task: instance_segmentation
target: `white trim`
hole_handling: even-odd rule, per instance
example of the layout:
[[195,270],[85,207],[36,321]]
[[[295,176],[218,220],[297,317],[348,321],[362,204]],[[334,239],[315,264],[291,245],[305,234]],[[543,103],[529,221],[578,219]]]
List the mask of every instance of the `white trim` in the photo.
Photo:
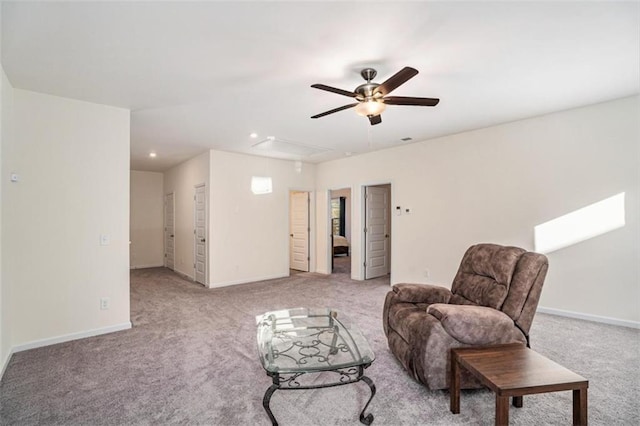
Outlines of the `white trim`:
[[164,267],[164,264],[160,263],[162,264],[148,264],[142,265],[130,266],[130,270],[140,269],[153,268]]
[[590,321],[612,325],[631,328],[640,329],[640,322],[615,318],[582,313],[562,310],[553,308],[542,307],[538,306],[537,312],[554,315]]
[[12,347],[10,352],[15,353],[23,351],[65,342],[90,337],[130,329],[132,326],[131,322],[127,322],[106,327],[79,332],[33,341]]
[[[193,282],[195,282],[195,277],[188,274],[184,272],[177,269],[175,269],[171,270],[183,278]],[[170,269],[169,267],[168,269]]]
[[209,288],[213,288],[224,287],[234,285],[252,283],[257,281],[261,281],[275,279],[290,277],[288,273],[286,274],[281,274],[269,276],[260,277],[256,277],[248,279],[234,280],[214,283],[213,282]]
[[14,352],[13,348],[10,348],[10,349],[6,357],[3,361],[2,363],[2,367],[0,370],[0,380],[3,377],[10,360]]

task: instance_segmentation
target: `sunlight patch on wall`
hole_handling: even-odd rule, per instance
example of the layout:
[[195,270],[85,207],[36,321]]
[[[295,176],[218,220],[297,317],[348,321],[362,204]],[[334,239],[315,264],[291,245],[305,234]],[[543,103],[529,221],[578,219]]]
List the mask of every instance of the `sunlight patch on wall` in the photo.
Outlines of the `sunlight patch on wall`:
[[625,225],[625,192],[618,194],[534,227],[535,251],[542,253],[549,253],[622,227]]

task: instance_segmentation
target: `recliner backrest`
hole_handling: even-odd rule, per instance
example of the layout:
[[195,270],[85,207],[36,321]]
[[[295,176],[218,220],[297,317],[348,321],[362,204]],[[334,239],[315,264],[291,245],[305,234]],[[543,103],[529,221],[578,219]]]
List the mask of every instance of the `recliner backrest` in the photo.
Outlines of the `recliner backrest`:
[[507,247],[494,244],[477,244],[469,248],[464,255],[452,285],[452,292],[454,296],[450,302],[456,304],[473,304],[492,308],[500,310],[504,301],[507,297],[513,276],[520,257],[527,251],[516,247]]
[[527,252],[520,258],[512,279],[508,295],[502,306],[501,310],[512,318],[521,330],[522,330],[528,335],[537,307],[548,268],[548,260],[546,256],[538,253],[531,252]]
[[512,318],[518,326],[524,333],[528,334],[538,303],[541,291],[548,267],[548,260],[544,255],[527,251],[516,247],[502,246],[494,244],[477,244],[469,248],[464,255],[459,269],[452,284],[452,291],[453,295],[448,303],[455,304],[470,304],[489,307],[500,310]]

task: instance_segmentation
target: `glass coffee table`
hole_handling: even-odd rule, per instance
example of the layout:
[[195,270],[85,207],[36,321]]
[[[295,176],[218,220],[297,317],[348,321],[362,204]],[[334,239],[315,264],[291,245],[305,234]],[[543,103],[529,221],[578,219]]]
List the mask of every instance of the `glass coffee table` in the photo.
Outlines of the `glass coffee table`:
[[[370,425],[374,418],[372,414],[364,414],[376,391],[373,381],[363,373],[370,366],[375,357],[367,341],[353,325],[349,324],[346,317],[334,310],[325,309],[296,308],[269,312],[257,317],[257,335],[258,349],[263,368],[272,379],[272,384],[264,394],[263,405],[273,425],[278,424],[268,405],[275,390],[310,389],[338,386],[363,381],[370,387],[371,395],[360,414],[360,422]],[[315,380],[321,374],[331,377],[319,384]]]

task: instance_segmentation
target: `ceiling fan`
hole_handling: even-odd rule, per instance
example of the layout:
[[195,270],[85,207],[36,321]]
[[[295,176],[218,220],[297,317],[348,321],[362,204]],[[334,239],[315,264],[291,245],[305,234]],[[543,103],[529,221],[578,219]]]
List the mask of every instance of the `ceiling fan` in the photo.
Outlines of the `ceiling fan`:
[[367,82],[360,85],[352,92],[336,88],[321,84],[314,84],[310,87],[323,90],[354,98],[359,102],[346,105],[312,116],[312,119],[320,118],[330,114],[354,107],[357,114],[368,117],[371,125],[379,124],[382,120],[380,115],[385,109],[387,105],[434,106],[438,105],[439,99],[435,98],[403,97],[387,95],[419,73],[416,69],[409,67],[405,67],[381,84],[371,82],[377,74],[376,70],[372,68],[366,68],[361,71],[361,75]]

